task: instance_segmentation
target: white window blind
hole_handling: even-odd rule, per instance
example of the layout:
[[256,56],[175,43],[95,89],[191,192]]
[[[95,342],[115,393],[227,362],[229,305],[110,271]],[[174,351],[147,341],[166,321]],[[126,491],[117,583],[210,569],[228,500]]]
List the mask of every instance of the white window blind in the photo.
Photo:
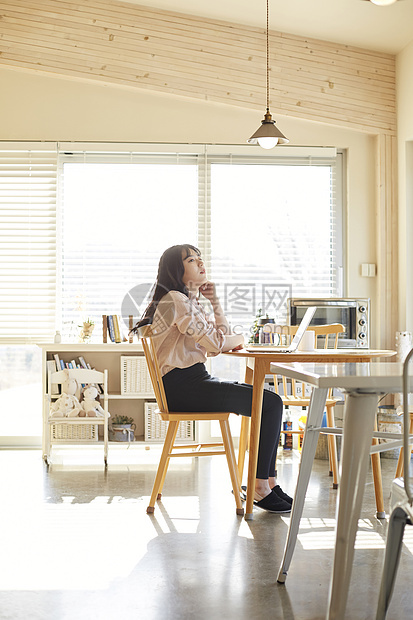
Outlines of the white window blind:
[[62,195],[63,214],[62,221],[62,332],[70,336],[77,332],[80,321],[90,316],[98,323],[95,329],[100,332],[102,314],[115,314],[124,316],[126,325],[129,312],[137,318],[146,306],[145,297],[155,280],[160,256],[168,246],[178,243],[197,243],[198,157],[196,153],[174,152],[108,152],[76,151],[72,149],[61,153]]
[[57,152],[55,144],[29,143],[12,143],[0,142],[0,149],[0,342],[40,342],[52,339],[55,328],[56,284],[56,186]]
[[[102,314],[122,314],[122,301],[132,288],[142,286],[147,292],[155,279],[159,257],[166,248],[176,243],[193,243],[200,247],[210,276],[219,284],[222,299],[231,319],[250,325],[260,301],[264,285],[286,285],[294,296],[342,296],[340,272],[342,268],[341,157],[334,149],[285,147],[264,153],[259,147],[196,145],[155,145],[67,143],[0,143],[0,224],[1,342],[49,342],[56,328],[77,338],[79,322],[89,316],[99,322]],[[246,284],[255,286],[254,303],[248,305],[248,317],[241,299],[236,300],[245,315],[239,317],[229,303],[230,288]],[[283,320],[283,308],[275,317]],[[143,309],[145,301],[140,290],[140,301]],[[56,208],[57,180],[59,200]]]
[[320,149],[311,155],[289,152],[282,156],[283,149],[278,149],[278,157],[230,155],[208,154],[208,169],[211,198],[211,276],[220,286],[220,296],[232,324],[246,333],[258,309],[281,322],[287,322],[287,297],[333,297],[341,294],[342,238],[341,201],[337,201],[337,168],[341,166],[341,157],[337,157],[334,149]]
[[334,296],[340,294],[341,241],[342,229],[340,205],[336,198],[337,155],[335,149],[283,148],[270,155],[258,148],[218,146],[144,145],[111,151],[103,144],[95,150],[88,145],[61,145],[63,214],[62,226],[62,316],[64,333],[77,330],[81,317],[92,316],[96,321],[104,313],[122,314],[122,303],[128,292],[139,286],[138,302],[154,281],[160,255],[170,245],[187,242],[197,244],[202,251],[209,274],[219,285],[220,295],[232,322],[247,331],[259,307],[273,314],[276,304],[276,319],[282,321],[286,319],[287,296]]

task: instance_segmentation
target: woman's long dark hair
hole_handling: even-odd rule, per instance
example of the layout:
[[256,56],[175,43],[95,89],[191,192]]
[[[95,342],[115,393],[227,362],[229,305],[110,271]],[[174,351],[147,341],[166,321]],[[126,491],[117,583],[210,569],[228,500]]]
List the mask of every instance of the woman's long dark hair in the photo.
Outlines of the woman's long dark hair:
[[192,249],[199,257],[201,253],[199,249],[192,245],[188,244],[175,245],[167,249],[162,255],[159,262],[157,278],[152,290],[153,292],[151,301],[135,327],[131,331],[131,333],[136,333],[140,326],[151,324],[157,307],[160,300],[171,290],[178,291],[188,296],[188,290],[182,281],[184,273],[184,265],[183,261],[189,256]]

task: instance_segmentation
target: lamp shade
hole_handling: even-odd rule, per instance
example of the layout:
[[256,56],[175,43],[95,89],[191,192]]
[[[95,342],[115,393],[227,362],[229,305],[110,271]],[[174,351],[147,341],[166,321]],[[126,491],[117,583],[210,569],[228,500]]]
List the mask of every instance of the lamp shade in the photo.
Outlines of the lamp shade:
[[263,148],[270,149],[279,144],[287,144],[289,141],[279,130],[275,125],[275,121],[272,119],[271,114],[267,111],[262,121],[260,126],[257,130],[247,141],[250,144],[258,144]]
[[379,6],[383,6],[390,5],[396,2],[398,0],[369,0],[374,4],[375,4]]

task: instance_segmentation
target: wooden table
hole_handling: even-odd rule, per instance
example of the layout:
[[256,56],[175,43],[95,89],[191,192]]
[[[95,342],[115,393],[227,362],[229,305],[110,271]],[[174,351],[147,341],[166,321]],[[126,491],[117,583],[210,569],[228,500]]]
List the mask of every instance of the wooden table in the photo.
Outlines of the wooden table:
[[[373,362],[369,363],[327,364],[272,364],[271,370],[290,378],[312,384],[314,388],[308,415],[301,457],[301,461],[284,554],[277,580],[280,584],[285,582],[295,546],[307,488],[321,424],[326,395],[330,388],[338,388],[347,393],[342,433],[341,472],[336,514],[336,537],[333,566],[330,585],[327,620],[344,620],[354,553],[354,545],[363,497],[369,454],[403,445],[403,436],[399,434],[374,432],[375,416],[380,395],[402,391],[402,381],[403,365],[399,363]],[[371,447],[372,436],[381,436],[394,441]],[[366,609],[366,617],[372,617]]]
[[[351,362],[367,362],[372,359],[396,355],[396,351],[363,349],[322,349],[309,352],[299,351],[292,353],[284,353],[274,350],[258,349],[250,352],[244,349],[223,354],[245,359],[248,361],[245,381],[253,385],[253,392],[251,416],[249,460],[245,520],[253,520],[253,507],[259,440],[264,382],[266,374],[270,374],[270,363],[275,362],[285,363],[298,362],[324,363],[333,364]],[[376,486],[381,489],[381,473],[379,455],[376,455],[374,466],[379,479]],[[376,493],[376,501],[379,505],[378,512],[384,512],[384,504],[382,494],[378,501]]]

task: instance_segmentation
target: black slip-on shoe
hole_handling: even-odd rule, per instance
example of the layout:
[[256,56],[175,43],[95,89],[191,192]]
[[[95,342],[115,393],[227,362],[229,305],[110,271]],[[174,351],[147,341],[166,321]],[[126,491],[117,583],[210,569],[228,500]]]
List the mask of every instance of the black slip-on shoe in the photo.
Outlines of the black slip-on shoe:
[[[293,498],[292,498],[287,494],[283,491],[279,485],[277,485],[270,490],[275,491],[276,495],[291,505],[292,505],[293,501]],[[246,495],[247,487],[246,485],[242,485],[240,494],[242,499],[246,502]]]
[[272,491],[279,497],[291,505],[292,505],[293,502],[293,498],[292,498],[287,494],[283,491],[279,485],[277,485],[271,489],[273,490]]
[[269,512],[277,514],[281,514],[291,512],[291,505],[287,502],[280,498],[275,492],[271,491],[271,493],[262,499],[258,501],[254,501],[254,505]]

